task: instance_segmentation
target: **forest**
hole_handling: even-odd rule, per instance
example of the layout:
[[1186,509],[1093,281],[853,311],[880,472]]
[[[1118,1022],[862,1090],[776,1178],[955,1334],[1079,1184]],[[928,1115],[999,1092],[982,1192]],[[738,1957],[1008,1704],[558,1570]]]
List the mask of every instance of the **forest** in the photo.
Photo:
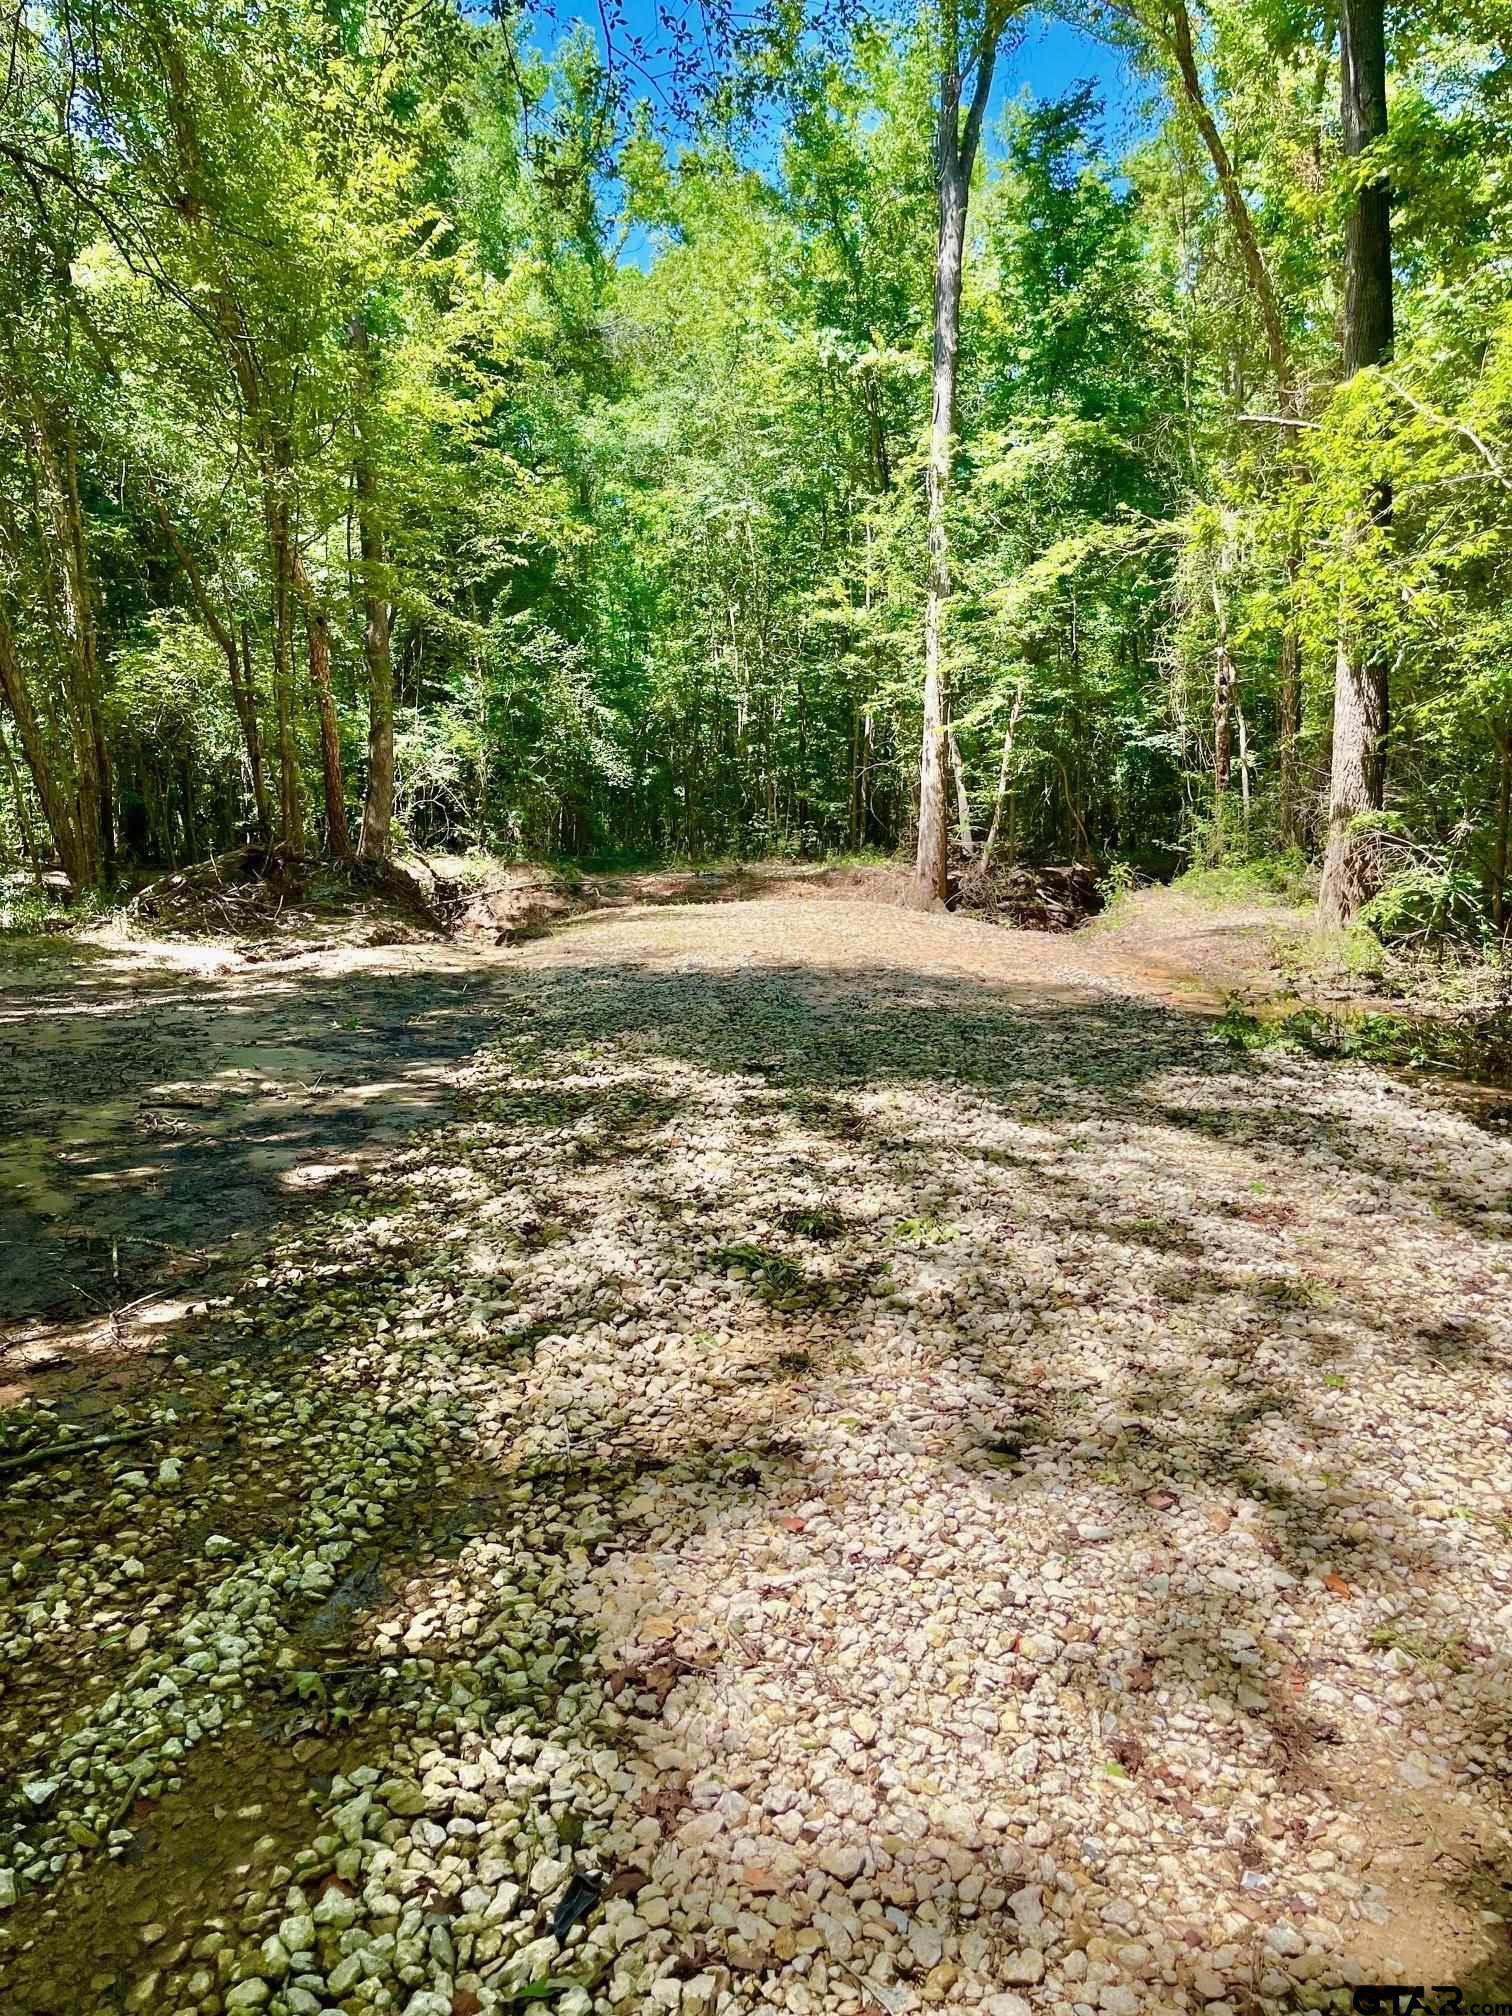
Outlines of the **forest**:
[[0,86],[0,2016],[1131,2016],[1509,2016],[1512,1955],[1512,0],[23,0],[12,0]]
[[1326,920],[1488,943],[1506,928],[1512,790],[1512,645],[1507,598],[1512,480],[1512,15],[1499,0],[1068,0],[1067,18],[1131,80],[1121,141],[1093,84],[992,93],[1039,19],[1003,3],[601,15],[593,22],[440,5],[53,0],[12,13],[0,117],[0,857],[88,892],[253,841],[343,859],[412,849],[606,861],[901,854],[928,904],[973,860],[1083,861],[1116,878],[1237,862],[1317,887]]

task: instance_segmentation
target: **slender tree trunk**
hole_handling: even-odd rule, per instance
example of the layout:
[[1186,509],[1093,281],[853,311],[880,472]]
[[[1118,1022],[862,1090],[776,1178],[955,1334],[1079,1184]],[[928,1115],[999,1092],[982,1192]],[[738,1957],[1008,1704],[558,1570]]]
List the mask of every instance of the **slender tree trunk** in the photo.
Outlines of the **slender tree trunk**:
[[95,590],[89,559],[78,481],[77,436],[71,417],[64,427],[62,470],[64,511],[68,535],[65,568],[75,633],[80,697],[91,754],[88,779],[97,798],[101,874],[106,882],[113,878],[116,861],[112,766],[101,701]]
[[320,731],[326,826],[327,852],[339,860],[351,857],[351,846],[346,814],[339,731],[331,684],[329,626],[325,609],[314,591],[296,547],[292,554],[293,581],[304,611],[311,682],[314,690]]
[[1230,648],[1227,611],[1216,575],[1212,583],[1211,594],[1218,632],[1214,655],[1213,715],[1214,731],[1214,808],[1217,846],[1221,849],[1226,845],[1225,810],[1232,772],[1235,718],[1238,701],[1238,673]]
[[34,403],[29,441],[36,486],[37,527],[47,555],[43,578],[48,621],[65,675],[63,683],[68,739],[72,746],[72,782],[75,798],[74,821],[83,855],[84,886],[91,886],[109,878],[114,860],[110,767],[99,702],[94,596],[85,543],[70,428],[66,427],[62,453],[54,437],[52,419],[41,401]]
[[[304,850],[304,827],[295,736],[295,710],[292,631],[293,571],[294,555],[288,502],[278,473],[266,483],[264,502],[271,567],[273,682],[276,740],[279,763],[280,836],[285,849],[296,855]],[[287,454],[277,460],[287,465]]]
[[1247,727],[1243,706],[1239,698],[1236,684],[1234,713],[1236,721],[1243,825],[1246,843],[1249,837],[1251,820],[1251,797]]
[[944,904],[947,892],[947,704],[943,630],[950,583],[947,507],[954,418],[966,197],[956,152],[957,96],[941,107],[938,252],[935,282],[933,405],[926,483],[928,520],[928,572],[925,626],[925,663],[918,828],[913,900],[920,908]]
[[356,428],[358,446],[354,470],[363,576],[365,620],[364,646],[369,688],[369,726],[367,772],[359,851],[364,859],[386,859],[389,853],[394,796],[394,680],[384,532],[379,508],[377,480],[364,431],[367,406],[373,391],[368,329],[360,316],[350,326],[350,343],[360,366]]
[[[948,761],[948,692],[944,630],[951,587],[948,506],[955,419],[961,290],[970,181],[997,53],[1008,13],[998,0],[990,0],[979,48],[963,53],[954,1],[947,0],[940,78],[936,152],[938,225],[934,288],[931,425],[926,476],[928,559],[918,832],[914,878],[909,900],[915,908],[942,906],[947,894]],[[975,62],[976,77],[963,130],[960,116],[963,78]]]
[[948,758],[956,796],[958,843],[963,854],[969,857],[975,853],[970,803],[953,724],[947,727]]
[[992,816],[983,846],[981,868],[984,876],[990,868],[997,843],[1004,804],[1007,797],[1015,736],[1024,701],[1024,688],[1022,683],[1016,690],[1008,724],[1005,730]]
[[1169,44],[1192,118],[1208,154],[1264,332],[1270,362],[1284,410],[1291,411],[1295,401],[1295,378],[1278,296],[1264,256],[1239,176],[1208,104],[1193,43],[1190,20],[1185,0],[1171,0],[1169,15]]
[[162,501],[153,493],[153,504],[158,521],[183,569],[202,621],[226,659],[233,703],[241,730],[253,791],[256,825],[259,838],[265,842],[271,837],[271,818],[263,769],[252,672],[249,626],[243,621],[241,654],[232,632],[215,607],[191,550],[180,536]]
[[1214,723],[1214,786],[1216,806],[1220,815],[1231,780],[1237,677],[1236,669],[1226,641],[1221,639],[1215,650],[1213,713]]
[[[1389,707],[1387,666],[1380,656],[1365,649],[1342,615],[1336,665],[1328,838],[1319,902],[1320,921],[1335,928],[1350,922],[1378,884],[1379,841],[1351,830],[1357,817],[1383,807]],[[1394,335],[1391,259],[1391,191],[1382,178],[1361,190],[1351,204],[1346,223],[1343,371],[1345,380],[1389,356]],[[1385,0],[1343,0],[1340,19],[1343,139],[1346,157],[1357,158],[1387,134]],[[1389,512],[1390,499],[1382,493],[1375,502],[1378,513]]]
[[252,622],[243,616],[239,626],[241,673],[240,687],[248,711],[243,731],[247,733],[247,750],[260,835],[265,843],[271,839],[273,827],[256,710],[256,682]]
[[[1260,321],[1276,389],[1279,414],[1294,419],[1301,411],[1302,397],[1277,288],[1265,258],[1240,177],[1206,98],[1185,0],[1172,0],[1169,19],[1169,44],[1186,101],[1210,161]],[[1281,831],[1284,844],[1298,845],[1301,824],[1298,797],[1298,739],[1300,735],[1300,642],[1293,619],[1289,613],[1282,640],[1280,672],[1281,748]],[[1288,567],[1289,581],[1294,574],[1294,563]]]
[[1288,620],[1282,634],[1278,668],[1278,727],[1280,750],[1280,836],[1284,847],[1295,848],[1302,844],[1300,745],[1302,722],[1301,652],[1300,636],[1294,622]]

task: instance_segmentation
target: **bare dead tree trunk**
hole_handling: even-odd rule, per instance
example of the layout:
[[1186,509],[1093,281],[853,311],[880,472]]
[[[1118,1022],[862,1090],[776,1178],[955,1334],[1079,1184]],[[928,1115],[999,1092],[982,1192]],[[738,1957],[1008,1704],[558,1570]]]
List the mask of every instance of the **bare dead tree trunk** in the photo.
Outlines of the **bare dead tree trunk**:
[[[918,830],[914,876],[909,901],[915,908],[942,906],[947,892],[948,764],[948,696],[944,628],[951,587],[948,504],[955,421],[960,306],[970,182],[999,44],[1009,15],[1003,0],[990,0],[978,48],[963,52],[956,0],[948,0],[943,23],[936,152],[938,227],[934,288],[932,411],[926,482],[928,521],[928,569]],[[961,106],[964,81],[975,66],[975,81],[963,128]]]
[[[1379,843],[1373,836],[1354,831],[1354,821],[1384,804],[1386,738],[1389,725],[1388,673],[1384,658],[1365,649],[1342,619],[1336,663],[1328,837],[1319,901],[1320,922],[1337,927],[1348,924],[1375,889],[1379,876]],[[1381,177],[1356,193],[1346,219],[1343,373],[1345,380],[1388,357],[1394,339],[1391,257],[1391,190]],[[1345,156],[1356,159],[1387,134],[1385,0],[1343,0],[1340,18],[1343,140]],[[1389,513],[1390,498],[1381,493],[1375,502],[1378,513]]]

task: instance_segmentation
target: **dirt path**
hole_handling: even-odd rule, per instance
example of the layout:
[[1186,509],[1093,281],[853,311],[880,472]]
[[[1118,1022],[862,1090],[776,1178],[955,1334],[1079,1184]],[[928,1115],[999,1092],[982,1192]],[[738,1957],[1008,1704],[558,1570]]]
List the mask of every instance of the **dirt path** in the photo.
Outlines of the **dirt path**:
[[[184,1120],[144,1178],[108,1121],[77,1163],[32,1159],[10,1221],[55,1268],[73,1233],[179,1239],[216,1257],[205,1309],[159,1310],[138,1378],[111,1386],[112,1325],[33,1321],[2,1361],[31,1396],[0,1416],[0,1462],[86,1427],[141,1439],[1,1476],[0,2007],[24,2016],[79,2010],[476,2013],[545,1982],[563,2015],[978,2007],[993,2015],[1290,2010],[1360,1982],[1441,1982],[1512,1997],[1512,1411],[1512,1148],[1414,1086],[1277,1052],[1237,1057],[1163,1002],[1129,946],[1030,937],[858,903],[775,901],[597,917],[479,965],[410,950],[383,967],[153,979],[142,997],[120,971],[42,995],[62,1036],[18,1015],[0,1053],[59,1142],[112,1100]],[[216,1089],[236,1069],[261,1072],[253,1104],[165,1104],[164,1088]],[[346,1162],[357,1172],[311,1198],[289,1176]],[[44,1061],[60,1044],[89,1087],[81,1103]]]

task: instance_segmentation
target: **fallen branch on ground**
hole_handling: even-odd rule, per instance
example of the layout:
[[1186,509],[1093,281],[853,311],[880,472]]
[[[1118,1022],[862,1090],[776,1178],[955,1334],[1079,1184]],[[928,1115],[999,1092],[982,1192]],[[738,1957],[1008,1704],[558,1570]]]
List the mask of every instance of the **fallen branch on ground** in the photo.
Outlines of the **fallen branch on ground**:
[[86,1453],[135,1442],[162,1433],[155,1425],[89,1439],[52,1443],[0,1462],[0,1475],[16,1473],[76,1453]]

